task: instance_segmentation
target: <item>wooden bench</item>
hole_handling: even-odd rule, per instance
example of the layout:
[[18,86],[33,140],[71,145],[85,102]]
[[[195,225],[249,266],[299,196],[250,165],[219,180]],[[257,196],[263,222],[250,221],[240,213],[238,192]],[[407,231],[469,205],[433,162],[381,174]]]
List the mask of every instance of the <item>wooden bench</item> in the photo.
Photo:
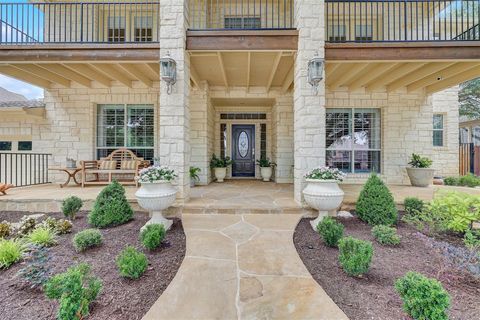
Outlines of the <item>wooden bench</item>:
[[[81,170],[82,188],[86,185],[92,185],[107,184],[111,182],[115,175],[122,175],[122,178],[132,176],[132,178],[126,180],[122,179],[118,179],[119,182],[123,184],[131,184],[138,187],[138,183],[135,178],[140,170],[150,165],[149,161],[136,156],[133,152],[127,149],[119,149],[114,151],[106,157],[99,160],[85,161],[81,161]],[[87,180],[87,175],[95,175],[95,180]],[[107,179],[100,179],[105,175]]]

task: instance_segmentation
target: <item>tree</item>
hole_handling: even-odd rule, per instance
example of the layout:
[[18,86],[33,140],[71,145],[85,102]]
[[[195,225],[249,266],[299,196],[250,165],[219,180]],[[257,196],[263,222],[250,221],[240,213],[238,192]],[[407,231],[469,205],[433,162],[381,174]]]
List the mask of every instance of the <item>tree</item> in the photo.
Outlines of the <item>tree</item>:
[[460,116],[466,116],[473,119],[480,118],[480,77],[472,80],[465,82],[460,85],[459,99],[460,105]]

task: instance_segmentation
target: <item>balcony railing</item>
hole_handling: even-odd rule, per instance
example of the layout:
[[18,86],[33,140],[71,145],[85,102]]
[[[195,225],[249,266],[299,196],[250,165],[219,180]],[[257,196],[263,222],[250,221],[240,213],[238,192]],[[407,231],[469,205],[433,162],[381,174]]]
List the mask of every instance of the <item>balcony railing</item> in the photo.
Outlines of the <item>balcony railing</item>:
[[404,42],[427,41],[454,41],[458,40],[479,41],[480,0],[408,0],[404,1],[382,0],[325,0],[326,24],[327,34],[325,39],[329,42]]
[[15,186],[25,186],[49,183],[48,167],[51,154],[39,153],[24,153],[0,152],[0,181],[3,183],[13,184]]
[[126,2],[104,3],[100,2],[30,3],[0,3],[0,44],[26,44],[49,43],[123,43],[158,42],[158,30],[159,0],[141,2]]
[[294,28],[293,18],[294,14],[293,0],[190,0],[189,6],[190,16],[190,30],[282,30]]

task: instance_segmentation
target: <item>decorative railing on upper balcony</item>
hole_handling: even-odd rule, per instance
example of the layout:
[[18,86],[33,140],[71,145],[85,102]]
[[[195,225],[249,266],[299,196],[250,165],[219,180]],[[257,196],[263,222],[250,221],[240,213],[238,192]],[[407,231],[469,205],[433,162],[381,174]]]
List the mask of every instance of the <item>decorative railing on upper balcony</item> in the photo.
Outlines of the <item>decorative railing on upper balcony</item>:
[[456,41],[461,40],[480,41],[479,25],[480,19],[480,0],[406,0],[402,1],[386,0],[325,0],[326,27],[327,31],[326,41],[335,43],[342,42],[405,42],[428,41]]
[[294,29],[293,19],[294,15],[293,0],[190,0],[189,6],[190,16],[190,30],[277,30]]
[[0,44],[13,44],[64,43],[123,43],[158,42],[158,30],[159,0],[141,2],[89,2],[39,3],[0,3]]

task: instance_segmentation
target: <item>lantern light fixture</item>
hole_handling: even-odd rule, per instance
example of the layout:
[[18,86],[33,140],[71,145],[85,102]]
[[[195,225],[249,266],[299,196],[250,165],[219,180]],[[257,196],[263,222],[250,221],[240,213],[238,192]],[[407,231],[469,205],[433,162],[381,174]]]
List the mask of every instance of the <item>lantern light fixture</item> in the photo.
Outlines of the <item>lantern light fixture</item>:
[[172,58],[171,57],[169,52],[167,52],[167,54],[160,59],[161,71],[161,79],[166,82],[167,88],[167,94],[171,94],[172,90],[172,86],[176,83],[176,61]]
[[314,91],[315,94],[317,94],[319,84],[323,78],[324,60],[318,56],[318,52],[316,52],[314,57],[308,62],[308,83],[313,86],[312,87]]

